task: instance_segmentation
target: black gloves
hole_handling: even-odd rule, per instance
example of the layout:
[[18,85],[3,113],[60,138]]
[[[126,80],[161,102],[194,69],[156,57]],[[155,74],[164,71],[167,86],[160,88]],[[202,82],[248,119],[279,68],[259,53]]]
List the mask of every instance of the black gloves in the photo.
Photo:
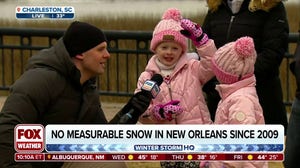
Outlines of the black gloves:
[[114,117],[109,123],[112,124],[136,124],[140,115],[142,115],[147,109],[152,99],[151,95],[150,95],[146,92],[141,91],[132,96],[130,100],[128,102]]

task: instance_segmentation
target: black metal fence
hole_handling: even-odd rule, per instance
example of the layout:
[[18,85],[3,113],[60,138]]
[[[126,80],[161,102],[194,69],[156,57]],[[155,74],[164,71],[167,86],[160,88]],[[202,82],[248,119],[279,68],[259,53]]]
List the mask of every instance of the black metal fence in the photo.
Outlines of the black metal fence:
[[[106,66],[106,74],[102,75],[98,81],[100,95],[117,96],[131,96],[136,86],[137,79],[145,67],[147,62],[152,54],[149,50],[149,44],[152,36],[152,32],[136,31],[104,31],[109,41],[108,51],[112,54]],[[64,30],[25,28],[0,28],[0,91],[8,91],[10,86],[15,82],[23,72],[28,58],[40,50],[51,46],[63,35]],[[290,84],[290,73],[288,69],[286,69],[285,88],[283,88],[286,94],[285,103],[287,105],[291,105]],[[299,39],[299,33],[290,33],[289,38],[289,43],[292,44],[296,43]],[[285,54],[286,64],[289,64],[294,51],[290,51]]]
[[[99,89],[101,95],[118,96],[131,96],[136,86],[136,82],[139,75],[144,69],[148,60],[152,54],[149,50],[149,43],[152,36],[151,32],[135,31],[104,31],[104,32],[109,40],[108,45],[109,43],[108,49],[111,55],[111,57],[106,66],[107,70],[105,75],[102,75],[98,81]],[[31,28],[0,28],[0,90],[4,91],[8,91],[10,86],[15,82],[24,71],[28,58],[40,50],[51,46],[63,35],[64,30],[43,29]]]

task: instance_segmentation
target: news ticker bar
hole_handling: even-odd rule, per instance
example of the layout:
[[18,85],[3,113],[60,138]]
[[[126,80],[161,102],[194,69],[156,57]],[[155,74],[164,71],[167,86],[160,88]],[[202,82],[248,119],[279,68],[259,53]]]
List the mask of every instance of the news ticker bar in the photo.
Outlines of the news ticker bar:
[[45,126],[37,124],[20,124],[15,127],[15,135],[14,144],[15,150],[19,153],[40,153],[45,150],[50,152],[77,152],[100,153],[104,152],[117,153],[166,153],[183,152],[196,153],[203,152],[220,153],[224,152],[231,153],[235,152],[252,153],[259,152],[272,153],[279,153],[284,151],[284,130],[282,125],[137,125],[69,125],[47,125]]
[[96,162],[103,161],[181,161],[179,160],[186,161],[204,161],[202,160],[211,161],[283,161],[284,159],[283,153],[266,153],[262,154],[254,153],[243,153],[239,154],[235,153],[225,153],[193,154],[98,154],[90,153],[92,154],[82,153],[63,153],[65,154],[59,153],[15,153],[15,162],[22,162],[43,161],[47,162],[56,161],[98,161]]

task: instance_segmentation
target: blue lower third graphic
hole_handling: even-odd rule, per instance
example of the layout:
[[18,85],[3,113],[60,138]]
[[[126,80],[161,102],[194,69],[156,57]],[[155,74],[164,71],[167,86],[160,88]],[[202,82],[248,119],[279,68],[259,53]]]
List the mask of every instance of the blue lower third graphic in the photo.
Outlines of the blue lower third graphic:
[[73,152],[119,152],[130,151],[129,148],[131,146],[124,144],[46,144],[46,148],[45,146],[46,151],[51,152],[68,152],[66,151]]
[[282,152],[283,150],[283,144],[198,144],[200,145],[196,145],[195,152]]
[[92,152],[139,152],[137,151],[144,152],[150,151],[163,152],[189,151],[198,152],[283,152],[283,144],[205,144],[191,145],[187,145],[179,144],[181,145],[172,144],[166,145],[168,144],[139,144],[135,145],[123,144],[46,144],[45,148],[47,152],[69,151]]
[[16,18],[19,19],[74,19],[75,15],[75,13],[16,13]]

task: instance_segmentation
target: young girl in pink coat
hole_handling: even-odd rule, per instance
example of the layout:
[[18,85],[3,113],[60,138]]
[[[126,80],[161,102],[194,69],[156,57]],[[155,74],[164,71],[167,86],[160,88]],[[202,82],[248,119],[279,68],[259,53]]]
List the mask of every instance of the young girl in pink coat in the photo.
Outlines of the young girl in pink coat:
[[[249,37],[243,37],[233,42],[231,42],[218,49],[212,59],[212,68],[220,84],[216,86],[216,90],[218,91],[221,98],[216,113],[214,124],[264,124],[263,112],[259,102],[255,87],[256,81],[254,73],[254,65],[257,55],[254,46],[253,39]],[[229,162],[209,162],[209,168],[268,168],[268,162]]]
[[[139,121],[144,124],[212,124],[203,94],[201,86],[214,76],[214,75],[211,69],[211,58],[216,50],[213,40],[208,39],[207,35],[203,33],[201,27],[187,19],[183,19],[179,10],[174,8],[170,8],[163,14],[162,19],[156,26],[153,32],[153,36],[151,41],[150,48],[154,53],[147,65],[144,72],[142,72],[138,80],[136,92],[138,92],[146,80],[150,79],[155,74],[161,74],[163,77],[163,82],[160,86],[161,91],[159,93],[153,100],[146,112],[141,116]],[[187,37],[191,38],[200,56],[200,60],[192,58],[197,54],[195,53],[187,53],[188,41]]]
[[[144,124],[212,124],[212,123],[202,90],[203,85],[214,76],[214,75],[211,69],[211,58],[216,50],[213,40],[208,39],[207,35],[203,33],[201,27],[187,19],[183,19],[178,9],[171,8],[164,13],[161,21],[156,26],[153,32],[153,37],[151,41],[150,48],[154,53],[147,65],[144,72],[142,72],[138,80],[136,92],[140,90],[141,86],[155,74],[161,74],[163,77],[163,82],[160,86],[160,92],[152,101],[149,107],[140,118],[140,122]],[[162,162],[160,166],[164,168],[173,167],[195,167],[199,168],[199,162]],[[196,53],[187,53],[188,43],[187,37],[191,39],[197,50],[200,57],[200,62]],[[195,54],[198,58],[195,59]]]

